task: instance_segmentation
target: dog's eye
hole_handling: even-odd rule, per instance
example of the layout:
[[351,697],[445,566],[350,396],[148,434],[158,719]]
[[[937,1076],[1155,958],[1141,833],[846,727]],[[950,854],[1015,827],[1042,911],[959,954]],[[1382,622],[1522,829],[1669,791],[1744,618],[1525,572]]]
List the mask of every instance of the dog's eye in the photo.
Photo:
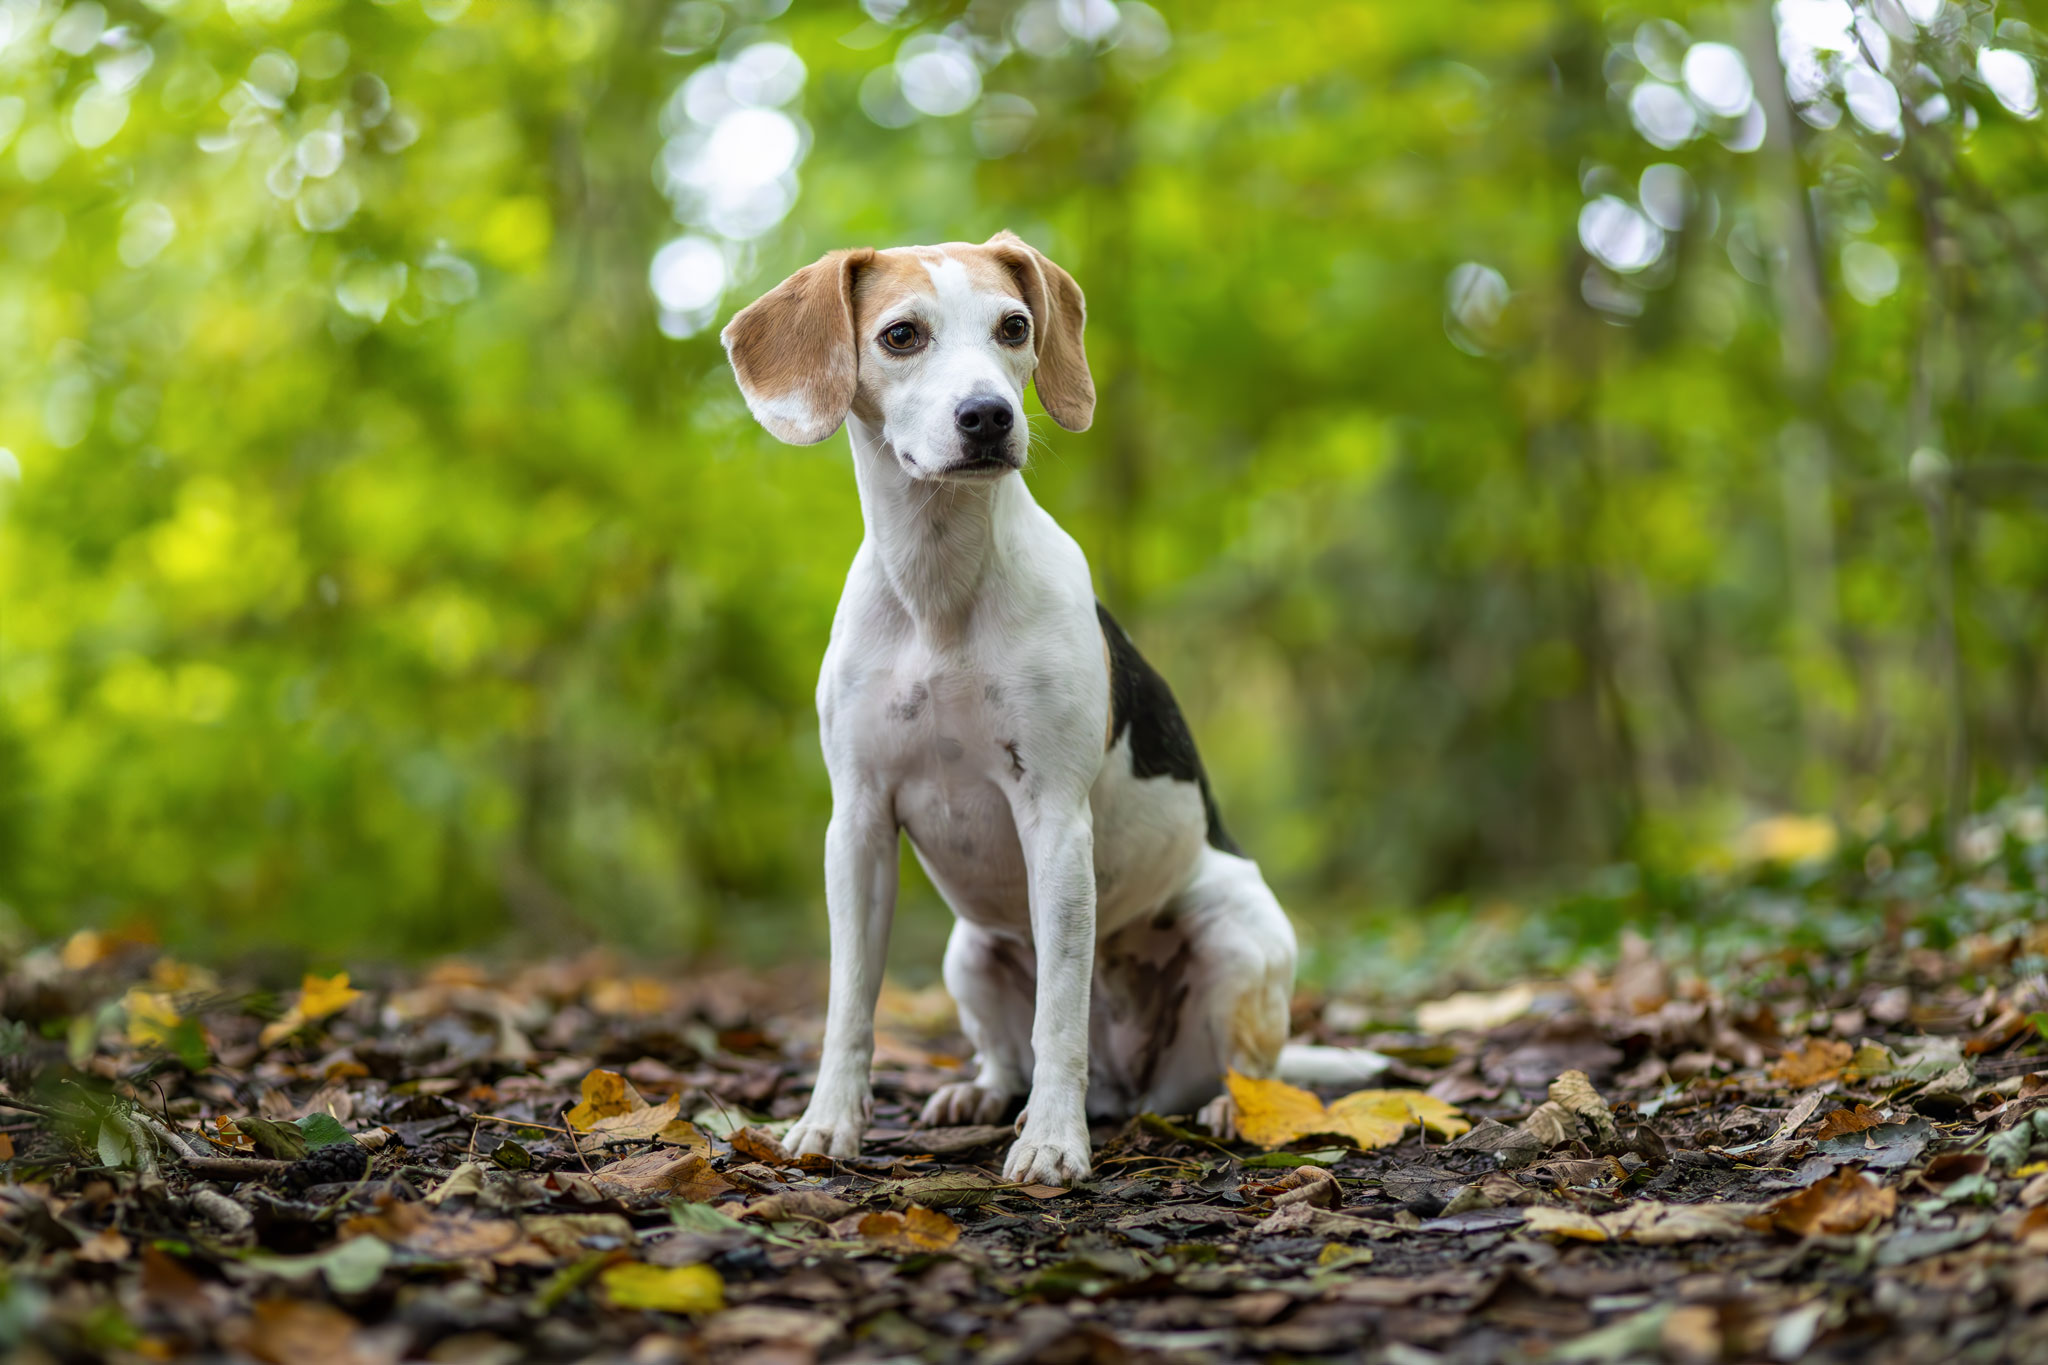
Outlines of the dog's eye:
[[919,339],[917,328],[913,324],[906,322],[899,322],[888,328],[883,335],[883,342],[889,349],[901,352],[914,349]]
[[1023,341],[1029,333],[1029,317],[1022,313],[1012,313],[1003,319],[999,328],[999,334],[1004,341],[1014,343]]

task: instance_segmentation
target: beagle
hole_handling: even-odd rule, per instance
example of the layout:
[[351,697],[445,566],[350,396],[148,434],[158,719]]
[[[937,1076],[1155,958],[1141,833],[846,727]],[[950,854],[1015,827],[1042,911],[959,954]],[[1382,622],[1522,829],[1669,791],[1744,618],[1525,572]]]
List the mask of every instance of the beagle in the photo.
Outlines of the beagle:
[[[866,534],[849,571],[822,666],[816,701],[834,805],[824,847],[831,958],[827,1019],[815,1091],[785,1142],[795,1152],[856,1155],[870,1115],[874,1014],[896,899],[899,830],[957,917],[944,957],[944,978],[978,1058],[975,1078],[943,1087],[922,1110],[925,1124],[988,1123],[1029,1097],[1004,1172],[1011,1181],[1069,1186],[1090,1176],[1089,1116],[1196,1112],[1216,1131],[1230,1127],[1224,1070],[1270,1077],[1282,1061],[1296,961],[1295,931],[1258,870],[1226,833],[1189,731],[1170,690],[1094,596],[1083,551],[1034,500],[1022,477],[1030,444],[1022,391],[1034,380],[1045,412],[1069,432],[1089,427],[1096,397],[1083,345],[1084,295],[1066,271],[1006,231],[984,243],[830,252],[735,315],[721,335],[750,412],[780,440],[811,445],[847,427]],[[1337,1076],[1368,1080],[1381,1058],[1356,1052]],[[1328,1073],[1330,1058],[1304,1057],[1299,1071]]]

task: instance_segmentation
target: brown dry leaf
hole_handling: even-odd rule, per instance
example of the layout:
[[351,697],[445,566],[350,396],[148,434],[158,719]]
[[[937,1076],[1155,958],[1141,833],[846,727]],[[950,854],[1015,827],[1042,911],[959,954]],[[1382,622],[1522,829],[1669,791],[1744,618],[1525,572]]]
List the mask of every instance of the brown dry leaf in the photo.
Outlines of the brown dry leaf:
[[794,1158],[775,1136],[759,1128],[750,1126],[735,1129],[727,1139],[736,1152],[749,1160],[772,1166],[789,1166],[794,1164]]
[[1668,1245],[1699,1240],[1716,1240],[1740,1236],[1747,1230],[1745,1220],[1754,1206],[1733,1204],[1674,1205],[1651,1201],[1636,1201],[1598,1219],[1612,1238],[1647,1245]]
[[634,1193],[672,1195],[693,1202],[705,1202],[734,1187],[711,1167],[708,1159],[699,1152],[663,1148],[606,1164],[592,1173],[597,1181],[617,1184]]
[[274,1299],[255,1302],[249,1319],[234,1331],[223,1330],[243,1352],[271,1365],[362,1365],[375,1356],[359,1346],[360,1324],[346,1313],[320,1303]]
[[11,1135],[6,1133],[0,1133],[0,1161],[12,1160],[15,1155],[14,1143]]
[[110,1227],[96,1232],[79,1245],[73,1254],[79,1260],[104,1264],[116,1264],[127,1260],[133,1252],[132,1243],[116,1228]]
[[1832,1111],[1823,1118],[1821,1126],[1814,1135],[1815,1140],[1823,1141],[1832,1138],[1866,1130],[1877,1126],[1884,1121],[1868,1105],[1859,1103],[1853,1110],[1843,1108]]
[[[650,1107],[621,1073],[598,1069],[590,1072],[582,1078],[580,1102],[566,1112],[565,1121],[578,1132],[589,1132],[599,1120],[626,1116]],[[672,1106],[668,1118],[675,1118],[675,1112]]]
[[961,1229],[945,1214],[916,1205],[899,1213],[894,1211],[873,1213],[863,1216],[857,1225],[859,1236],[878,1246],[907,1253],[926,1253],[946,1250],[960,1239]]
[[708,1157],[711,1151],[710,1140],[691,1121],[679,1118],[667,1124],[655,1134],[655,1140],[658,1144],[676,1146],[704,1155]]
[[1314,1094],[1277,1080],[1249,1078],[1233,1070],[1225,1078],[1236,1109],[1239,1132],[1246,1140],[1270,1150],[1315,1133],[1346,1137],[1364,1149],[1384,1147],[1397,1142],[1410,1124],[1418,1122],[1447,1137],[1454,1137],[1470,1128],[1454,1106],[1418,1091],[1371,1090],[1351,1093],[1327,1106]]
[[1770,1075],[1775,1082],[1793,1089],[1804,1089],[1838,1079],[1855,1056],[1855,1050],[1847,1043],[1836,1039],[1816,1038],[1810,1040],[1802,1047],[1787,1051],[1771,1066]]
[[2031,1207],[2014,1226],[2013,1239],[2031,1250],[2038,1250],[2048,1246],[2048,1205]]
[[1897,1193],[1853,1169],[1843,1168],[1807,1189],[1785,1198],[1749,1220],[1749,1225],[1760,1230],[1773,1228],[1799,1236],[1852,1233],[1891,1216],[1896,1209]]
[[743,1218],[758,1218],[765,1221],[812,1220],[830,1223],[855,1211],[855,1205],[820,1191],[810,1190],[793,1190],[758,1198],[736,1211],[736,1216]]
[[340,1229],[344,1239],[368,1234],[431,1260],[452,1262],[500,1257],[527,1240],[519,1224],[509,1219],[478,1217],[471,1214],[430,1210],[423,1204],[385,1201],[376,1213],[349,1219]]
[[1590,1126],[1602,1148],[1616,1146],[1618,1134],[1609,1106],[1592,1085],[1585,1072],[1569,1069],[1556,1078],[1548,1088],[1548,1100]]
[[1276,1208],[1299,1202],[1330,1209],[1342,1203],[1342,1186],[1326,1169],[1313,1165],[1294,1168],[1278,1180],[1257,1188],[1257,1194],[1273,1196]]
[[761,1343],[813,1352],[841,1336],[844,1329],[837,1319],[827,1314],[790,1308],[759,1305],[746,1305],[729,1309],[706,1321],[701,1336],[705,1344],[729,1346]]
[[609,1213],[580,1213],[543,1215],[525,1218],[521,1226],[530,1243],[545,1251],[550,1257],[560,1259],[580,1255],[589,1250],[585,1239],[613,1239],[628,1246],[635,1240],[632,1225],[621,1215]]

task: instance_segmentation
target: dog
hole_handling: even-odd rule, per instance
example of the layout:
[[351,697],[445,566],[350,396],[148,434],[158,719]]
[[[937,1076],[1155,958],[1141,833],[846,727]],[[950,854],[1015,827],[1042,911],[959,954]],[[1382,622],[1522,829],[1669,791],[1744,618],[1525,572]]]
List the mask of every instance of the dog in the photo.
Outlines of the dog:
[[1294,928],[1257,868],[1226,833],[1189,729],[1169,689],[1095,597],[1083,550],[1033,499],[1022,476],[1031,444],[1022,395],[1033,382],[1045,413],[1070,433],[1090,427],[1096,398],[1084,346],[1085,297],[1069,273],[1015,235],[1003,231],[984,243],[834,251],[781,283],[733,317],[721,336],[749,411],[776,438],[806,446],[848,429],[866,534],[847,576],[822,666],[816,701],[833,802],[824,855],[831,952],[827,1016],[815,1090],[785,1141],[792,1152],[855,1156],[870,1116],[874,1017],[897,890],[899,830],[956,916],[942,971],[977,1059],[974,1079],[944,1086],[921,1111],[923,1124],[993,1123],[1026,1096],[1004,1175],[1015,1182],[1069,1187],[1091,1175],[1089,1117],[1196,1113],[1214,1131],[1230,1131],[1225,1072],[1273,1076],[1286,1043],[1297,950]]

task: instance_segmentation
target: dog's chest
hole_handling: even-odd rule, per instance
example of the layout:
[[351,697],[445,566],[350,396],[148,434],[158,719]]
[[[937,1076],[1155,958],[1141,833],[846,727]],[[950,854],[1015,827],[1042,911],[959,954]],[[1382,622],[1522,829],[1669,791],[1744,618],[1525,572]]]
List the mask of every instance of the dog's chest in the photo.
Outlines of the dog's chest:
[[1017,704],[1017,679],[985,664],[911,655],[869,681],[858,709],[860,761],[894,788],[895,815],[931,875],[958,911],[978,920],[1005,925],[1029,922],[1025,865],[1016,830],[1013,800],[1031,779],[1026,757],[1032,745],[1029,723]]

